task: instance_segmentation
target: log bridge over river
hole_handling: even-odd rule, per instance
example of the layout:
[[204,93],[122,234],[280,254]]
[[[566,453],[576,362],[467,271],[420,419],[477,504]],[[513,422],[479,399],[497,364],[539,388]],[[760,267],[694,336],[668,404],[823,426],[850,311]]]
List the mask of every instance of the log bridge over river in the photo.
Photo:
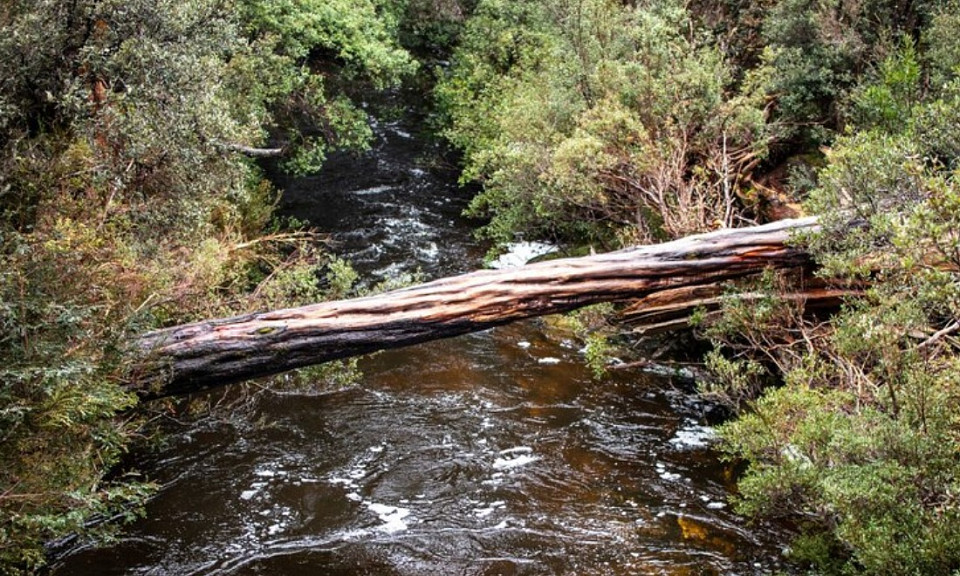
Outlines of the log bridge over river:
[[[720,230],[661,244],[641,246],[604,254],[547,261],[507,270],[483,270],[371,296],[180,325],[147,333],[136,342],[142,359],[130,382],[142,399],[185,394],[319,363],[478,331],[526,318],[565,312],[596,303],[633,301],[627,312],[635,320],[669,325],[694,308],[719,302],[722,281],[752,276],[767,269],[810,268],[810,255],[788,242],[792,234],[817,230],[817,218],[810,217],[745,228]],[[795,297],[808,301],[836,303],[843,293],[817,284],[798,288]]]

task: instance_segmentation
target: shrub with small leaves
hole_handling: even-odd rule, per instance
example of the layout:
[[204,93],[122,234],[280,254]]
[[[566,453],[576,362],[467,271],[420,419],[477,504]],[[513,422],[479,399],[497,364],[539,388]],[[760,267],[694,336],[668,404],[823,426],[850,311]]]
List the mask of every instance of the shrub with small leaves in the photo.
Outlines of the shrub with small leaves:
[[[728,456],[749,463],[739,488],[738,509],[744,513],[787,517],[798,525],[802,536],[792,548],[792,557],[815,567],[818,573],[845,575],[953,574],[960,570],[960,459],[960,339],[960,184],[955,147],[929,134],[951,133],[960,104],[951,81],[936,90],[924,91],[922,59],[911,41],[905,41],[898,52],[885,60],[878,78],[857,89],[856,101],[863,106],[862,128],[838,139],[819,178],[819,186],[810,193],[809,207],[821,215],[823,230],[802,240],[821,265],[821,275],[841,285],[870,286],[829,320],[793,315],[790,322],[746,326],[723,339],[726,354],[745,353],[751,358],[766,357],[781,370],[782,383],[746,405],[740,418],[720,429]],[[725,391],[736,396],[752,369],[722,356],[715,366],[726,379]],[[733,323],[744,316],[742,308],[731,307]],[[736,334],[754,334],[740,348]],[[942,12],[933,22],[950,19]]]

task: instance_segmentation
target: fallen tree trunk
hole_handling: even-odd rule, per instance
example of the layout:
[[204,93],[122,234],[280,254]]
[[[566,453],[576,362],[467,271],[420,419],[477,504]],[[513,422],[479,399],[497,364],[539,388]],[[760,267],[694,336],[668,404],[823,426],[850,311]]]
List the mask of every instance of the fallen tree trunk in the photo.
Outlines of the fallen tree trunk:
[[564,312],[592,304],[642,298],[680,288],[713,285],[723,280],[744,277],[766,269],[809,265],[809,255],[786,242],[792,233],[816,229],[816,219],[811,217],[693,236],[658,245],[643,246],[605,254],[543,262],[509,270],[483,270],[373,296],[182,325],[145,334],[136,342],[142,358],[130,384],[143,399],[184,394],[323,362],[477,331],[530,317]]
[[[650,336],[689,327],[690,314],[695,310],[703,310],[707,319],[721,314],[720,308],[726,299],[734,297],[740,302],[758,301],[768,297],[767,293],[755,291],[740,291],[735,294],[727,294],[725,285],[718,283],[692,285],[659,291],[633,300],[617,314],[616,321],[640,336]],[[801,270],[791,278],[787,289],[778,294],[779,299],[792,302],[805,311],[834,310],[847,298],[863,296],[864,286],[853,285],[841,287],[833,286],[820,278],[812,277]]]

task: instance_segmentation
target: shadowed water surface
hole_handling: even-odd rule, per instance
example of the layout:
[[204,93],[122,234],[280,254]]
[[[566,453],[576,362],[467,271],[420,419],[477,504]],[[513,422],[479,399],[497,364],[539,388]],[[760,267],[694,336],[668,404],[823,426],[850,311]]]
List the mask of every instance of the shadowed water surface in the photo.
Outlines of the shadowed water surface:
[[[138,458],[139,468],[165,486],[148,507],[148,518],[133,525],[115,545],[99,549],[78,549],[58,562],[56,575],[522,575],[767,574],[779,568],[781,534],[768,527],[752,527],[729,511],[730,473],[710,450],[712,430],[701,425],[699,404],[665,378],[622,372],[603,382],[594,381],[582,366],[580,350],[547,322],[534,321],[381,354],[360,363],[365,376],[357,387],[320,395],[272,395],[260,400],[250,418],[257,425],[195,425],[174,435],[164,450]],[[377,144],[366,156],[337,156],[320,176],[285,182],[284,210],[333,233],[336,249],[362,271],[368,283],[418,269],[429,278],[478,267],[482,250],[470,239],[470,225],[460,217],[468,193],[455,187],[455,174],[436,168],[437,149],[416,131],[422,119],[415,116],[376,124]]]

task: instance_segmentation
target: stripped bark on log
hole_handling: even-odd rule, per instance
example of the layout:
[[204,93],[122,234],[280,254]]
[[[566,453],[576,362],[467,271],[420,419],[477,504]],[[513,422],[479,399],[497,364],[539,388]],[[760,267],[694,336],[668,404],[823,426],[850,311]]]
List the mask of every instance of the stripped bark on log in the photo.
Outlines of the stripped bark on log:
[[623,301],[682,288],[695,292],[697,287],[754,274],[766,269],[809,265],[809,256],[786,242],[793,233],[817,228],[816,218],[803,218],[747,228],[724,230],[663,243],[585,257],[554,260],[507,270],[484,270],[372,296],[201,322],[159,330],[143,335],[137,343],[141,360],[130,385],[144,399],[184,394],[319,363],[476,331],[531,317],[564,312],[597,303]]
[[[727,287],[718,283],[686,286],[655,292],[633,301],[616,315],[618,323],[626,326],[634,333],[640,336],[650,336],[688,327],[691,314],[698,309],[705,311],[708,318],[719,314],[722,304],[729,299],[745,302],[757,301],[769,296],[765,293],[752,291],[726,294]],[[863,286],[836,287],[803,271],[790,291],[778,294],[779,299],[794,302],[801,308],[808,311],[836,309],[847,298],[863,295]]]

